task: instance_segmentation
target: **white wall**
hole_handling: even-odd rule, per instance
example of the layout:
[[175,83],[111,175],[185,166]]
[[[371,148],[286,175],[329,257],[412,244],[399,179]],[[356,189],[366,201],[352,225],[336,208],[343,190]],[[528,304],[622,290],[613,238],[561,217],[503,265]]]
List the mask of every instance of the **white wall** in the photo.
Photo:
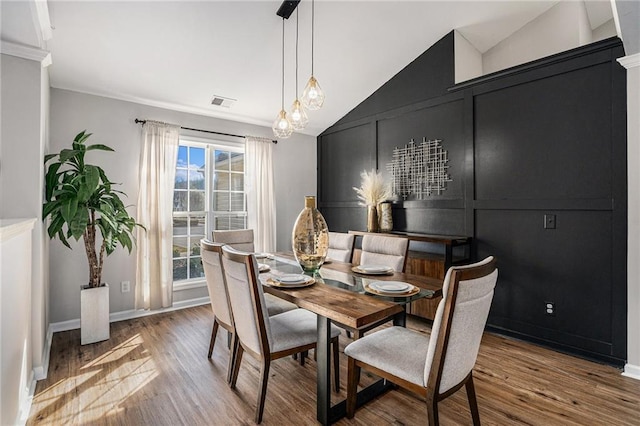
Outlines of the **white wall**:
[[41,219],[43,186],[43,175],[42,160],[47,140],[48,104],[49,87],[47,70],[42,68],[40,61],[2,54],[1,59],[2,87],[1,92],[1,116],[2,122],[0,150],[0,193],[2,202],[0,204],[0,219],[27,217],[37,218],[32,236],[31,269],[31,306],[21,312],[24,317],[15,320],[30,324],[31,330],[30,355],[36,378],[42,378],[47,356],[46,335],[49,321],[48,316],[48,287],[46,263],[46,229]]
[[466,81],[483,75],[483,68],[482,55],[457,29],[454,33],[454,53],[455,83]]
[[[89,142],[106,144],[115,149],[115,153],[101,153],[87,157],[90,161],[103,167],[110,178],[123,184],[120,189],[127,193],[129,204],[136,204],[138,187],[138,166],[140,147],[141,126],[134,123],[135,118],[156,120],[178,124],[186,127],[197,128],[242,135],[252,135],[272,138],[272,132],[270,128],[174,111],[128,102],[58,89],[51,89],[51,104],[50,153],[58,152],[69,145],[75,135],[85,129],[93,134]],[[290,250],[290,234],[295,218],[304,205],[303,196],[316,193],[316,143],[314,137],[296,134],[288,139],[280,140],[274,150],[274,162],[277,205],[277,246],[279,250]],[[51,322],[60,322],[79,318],[80,300],[79,286],[87,282],[88,269],[84,248],[81,243],[72,243],[72,252],[55,239],[50,245],[50,290]],[[129,255],[125,250],[119,249],[106,260],[103,279],[110,284],[110,313],[134,309],[134,292],[120,293],[120,282],[128,280],[135,286],[135,254]],[[206,287],[174,292],[174,302],[208,295]],[[188,133],[202,138],[203,133]],[[135,216],[135,206],[129,211]],[[235,141],[240,139],[226,138]]]
[[638,219],[640,215],[640,53],[636,53],[631,57],[622,58],[628,60],[624,64],[627,69],[627,162],[628,184],[628,247],[627,262],[628,298],[627,363],[624,374],[640,379],[640,223]]
[[592,33],[583,2],[573,1],[562,1],[487,51],[483,55],[483,72],[487,74],[561,52],[592,42]]
[[13,220],[0,220],[0,362],[0,424],[5,425],[18,424],[24,415],[21,411],[27,411],[29,391],[34,376],[32,359],[31,328],[29,321],[20,320],[21,315],[28,314],[31,308],[31,274],[32,232],[36,219],[15,219]]

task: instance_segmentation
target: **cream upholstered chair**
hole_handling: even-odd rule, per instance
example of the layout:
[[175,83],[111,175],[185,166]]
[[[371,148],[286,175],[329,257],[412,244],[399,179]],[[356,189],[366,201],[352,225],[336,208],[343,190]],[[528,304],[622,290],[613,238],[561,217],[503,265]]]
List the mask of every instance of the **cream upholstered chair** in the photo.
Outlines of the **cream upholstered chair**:
[[437,308],[430,336],[400,327],[392,327],[373,333],[354,342],[345,348],[348,363],[347,417],[353,418],[356,406],[356,394],[361,367],[394,383],[421,395],[426,399],[429,425],[438,425],[437,403],[454,393],[464,385],[466,389],[473,423],[479,425],[480,421],[472,374],[494,293],[498,272],[495,259],[491,256],[475,264],[450,268],[445,278],[443,289],[443,297]]
[[[213,352],[218,329],[220,327],[224,328],[229,334],[232,337],[235,332],[233,317],[230,306],[222,264],[221,257],[223,244],[219,243],[214,243],[205,239],[201,239],[201,255],[212,309],[214,316],[214,320],[208,355],[210,359]],[[297,309],[296,305],[270,295],[266,302],[268,315],[275,315],[292,310]],[[229,370],[229,374],[231,371],[232,359],[230,359]]]
[[242,229],[238,230],[217,230],[212,232],[213,242],[222,243],[229,245],[237,250],[251,253],[255,251],[254,244],[254,233],[253,229]]
[[367,234],[363,236],[362,243],[362,249],[360,259],[360,265],[371,264],[376,264],[388,266],[399,272],[405,271],[408,248],[408,239],[403,237],[391,237]]
[[355,235],[335,232],[329,232],[329,247],[327,257],[332,260],[349,263],[351,263],[355,239]]
[[[213,351],[218,328],[223,327],[232,337],[235,332],[231,310],[229,303],[221,262],[222,244],[211,242],[203,239],[201,242],[201,256],[212,309],[214,316],[213,328],[209,348],[208,357],[211,358]],[[229,373],[228,378],[229,380],[232,367],[232,360],[230,356],[229,363]]]
[[[237,251],[224,245],[222,259],[230,303],[235,323],[234,343],[232,348],[234,361],[230,384],[235,389],[240,365],[245,351],[261,362],[261,374],[255,418],[256,423],[260,423],[262,418],[271,361],[299,352],[315,348],[317,341],[317,315],[303,309],[297,309],[270,317],[266,313],[265,301],[262,286],[258,277],[257,263],[253,255]],[[338,337],[341,332],[335,326],[331,326],[331,332],[334,362],[334,376],[336,392],[339,391]]]

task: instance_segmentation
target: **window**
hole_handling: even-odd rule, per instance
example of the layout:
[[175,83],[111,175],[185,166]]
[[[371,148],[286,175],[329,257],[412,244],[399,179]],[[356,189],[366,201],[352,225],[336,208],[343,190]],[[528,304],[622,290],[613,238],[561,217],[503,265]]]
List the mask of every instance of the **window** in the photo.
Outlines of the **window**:
[[205,276],[200,257],[200,240],[206,236],[210,237],[212,230],[246,229],[246,196],[244,190],[244,149],[242,145],[228,145],[205,143],[185,139],[181,139],[177,159],[173,201],[173,281],[200,280]]

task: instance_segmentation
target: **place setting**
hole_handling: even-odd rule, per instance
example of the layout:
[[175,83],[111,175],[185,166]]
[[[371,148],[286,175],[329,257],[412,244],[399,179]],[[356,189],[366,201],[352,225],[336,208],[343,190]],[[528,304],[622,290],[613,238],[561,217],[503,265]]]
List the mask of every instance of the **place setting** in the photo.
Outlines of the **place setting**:
[[395,272],[391,267],[386,265],[370,264],[365,264],[352,267],[352,271],[360,274],[369,275],[391,275]]
[[266,284],[272,287],[281,288],[300,288],[307,287],[312,285],[316,282],[314,278],[303,274],[284,274],[275,276],[277,275],[272,276],[266,280]]
[[366,292],[377,295],[397,297],[407,297],[412,296],[420,292],[420,288],[409,283],[398,281],[374,281],[372,282],[367,282],[363,283],[363,287]]

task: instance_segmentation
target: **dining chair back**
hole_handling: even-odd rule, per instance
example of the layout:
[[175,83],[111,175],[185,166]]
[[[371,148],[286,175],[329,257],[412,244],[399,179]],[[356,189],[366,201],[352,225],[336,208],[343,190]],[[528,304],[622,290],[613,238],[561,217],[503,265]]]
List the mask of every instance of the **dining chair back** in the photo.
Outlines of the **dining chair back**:
[[[315,348],[317,341],[317,316],[304,309],[295,309],[270,317],[268,316],[261,282],[258,277],[258,266],[254,255],[241,252],[225,245],[222,249],[222,261],[232,310],[236,328],[232,350],[232,356],[235,361],[231,375],[230,386],[235,388],[242,357],[245,351],[261,362],[260,386],[254,422],[260,423],[262,418],[271,361]],[[334,378],[337,392],[339,389],[338,344],[339,329],[332,325],[331,333],[334,361]]]
[[254,257],[228,246],[223,246],[223,264],[231,308],[234,313],[236,332],[238,338],[249,351],[259,358],[269,353],[268,341],[269,331],[269,323],[265,300],[261,286],[254,285],[257,279],[258,269],[257,263]]
[[351,234],[335,232],[329,232],[329,245],[327,257],[331,260],[334,260],[342,262],[351,263],[355,239],[355,235]]
[[216,230],[212,232],[212,237],[214,242],[227,244],[228,245],[239,251],[252,253],[255,251],[254,242],[254,233],[253,229],[241,229],[239,230]]
[[465,385],[473,424],[480,425],[480,419],[472,374],[492,301],[498,274],[495,257],[490,256],[483,260],[470,265],[451,267],[446,274],[443,289],[443,295],[435,315],[431,334],[427,336],[401,327],[392,327],[370,334],[345,347],[348,363],[347,417],[351,418],[355,415],[357,387],[361,368],[370,370],[388,380],[419,394],[426,399],[428,422],[431,426],[439,424],[437,404]]
[[409,243],[408,239],[404,237],[394,237],[368,234],[363,236],[362,241],[362,250],[360,260],[360,265],[371,264],[376,264],[385,265],[391,267],[398,272],[404,272],[406,267],[406,263]]
[[[235,328],[226,285],[226,281],[223,270],[221,258],[222,248],[223,244],[215,243],[205,239],[201,239],[201,256],[212,309],[214,315],[212,332],[209,345],[208,358],[212,357],[219,326],[223,328],[229,333],[229,342],[231,342],[235,333]],[[232,356],[230,355],[229,360],[227,380],[230,380],[233,364]]]

